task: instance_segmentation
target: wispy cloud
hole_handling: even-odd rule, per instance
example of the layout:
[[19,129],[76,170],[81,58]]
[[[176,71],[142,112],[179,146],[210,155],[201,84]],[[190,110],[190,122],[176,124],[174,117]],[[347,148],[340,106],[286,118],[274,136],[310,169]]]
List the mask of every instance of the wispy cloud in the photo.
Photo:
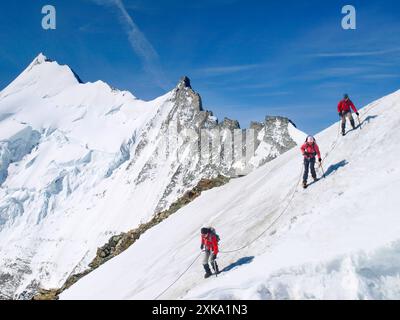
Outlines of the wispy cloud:
[[391,79],[396,78],[400,78],[400,75],[398,74],[368,74],[370,75],[366,75],[362,76],[363,79],[370,80]]
[[207,76],[217,76],[236,73],[241,72],[252,70],[254,70],[263,66],[262,64],[246,64],[248,65],[243,65],[223,66],[209,67],[200,69],[196,71],[196,73]]
[[143,32],[139,28],[127,10],[122,0],[91,0],[99,5],[111,7],[117,9],[119,15],[119,19],[128,37],[129,42],[133,50],[140,59],[145,70],[151,74],[157,84],[163,89],[167,89],[170,85],[166,79],[161,67],[158,54]]
[[273,79],[269,81],[271,82],[257,83],[245,84],[240,87],[240,88],[245,89],[266,89],[275,87],[279,84],[278,83],[276,80],[275,83]]
[[347,58],[352,57],[361,57],[376,56],[389,54],[393,53],[400,52],[400,48],[396,48],[392,49],[384,50],[368,51],[364,51],[344,52],[340,52],[320,53],[312,54],[311,56],[319,58],[338,58],[343,57]]
[[318,70],[303,75],[291,77],[290,80],[295,81],[310,81],[327,79],[351,77],[364,75],[374,71],[373,68],[354,66],[356,67],[340,67],[322,68]]
[[265,92],[260,92],[254,93],[244,94],[244,96],[253,97],[272,97],[287,96],[292,94],[292,92],[288,91],[277,91],[275,92],[267,91]]

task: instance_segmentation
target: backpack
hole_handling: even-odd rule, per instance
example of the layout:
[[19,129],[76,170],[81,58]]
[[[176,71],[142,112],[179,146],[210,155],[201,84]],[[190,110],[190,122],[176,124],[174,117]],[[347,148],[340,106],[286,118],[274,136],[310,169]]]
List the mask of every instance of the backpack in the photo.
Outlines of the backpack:
[[220,237],[216,232],[215,228],[211,227],[207,228],[209,229],[211,234],[215,236],[217,240],[217,243],[221,242],[220,241]]

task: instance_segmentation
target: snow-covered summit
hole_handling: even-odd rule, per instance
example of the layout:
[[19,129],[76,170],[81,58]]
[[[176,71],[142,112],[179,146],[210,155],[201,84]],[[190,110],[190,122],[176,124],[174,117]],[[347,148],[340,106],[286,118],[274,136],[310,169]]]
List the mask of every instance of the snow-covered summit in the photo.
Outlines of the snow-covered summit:
[[31,70],[34,66],[42,64],[46,62],[52,62],[52,60],[46,57],[43,53],[39,53],[39,54],[32,62],[28,67],[28,70]]
[[63,66],[49,59],[41,53],[37,56],[21,74],[7,87],[1,92],[1,96],[11,95],[18,92],[23,88],[24,90],[28,88],[33,91],[38,90],[37,94],[50,93],[76,84],[81,82],[78,76],[67,66]]

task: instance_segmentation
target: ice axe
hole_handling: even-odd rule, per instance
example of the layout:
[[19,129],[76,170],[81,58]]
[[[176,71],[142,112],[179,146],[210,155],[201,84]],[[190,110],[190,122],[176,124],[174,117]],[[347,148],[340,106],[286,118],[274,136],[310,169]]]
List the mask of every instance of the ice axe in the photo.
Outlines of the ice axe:
[[323,174],[323,178],[325,179],[326,177],[325,172],[322,165],[322,162],[319,162],[319,164]]

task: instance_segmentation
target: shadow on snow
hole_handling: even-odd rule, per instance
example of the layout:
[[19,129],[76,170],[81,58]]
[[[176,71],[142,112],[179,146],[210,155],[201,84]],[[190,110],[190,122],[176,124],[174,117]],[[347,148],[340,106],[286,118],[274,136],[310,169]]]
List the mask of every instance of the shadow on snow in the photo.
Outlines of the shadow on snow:
[[379,116],[375,115],[371,115],[373,116],[369,116],[364,119],[361,124],[363,126],[365,124],[369,124],[371,120],[373,120]]
[[222,270],[221,269],[221,273],[230,271],[240,266],[244,265],[249,264],[254,260],[254,256],[249,256],[251,257],[245,257],[241,258],[235,262],[227,266]]
[[326,177],[334,173],[341,168],[342,168],[349,164],[349,162],[347,160],[343,160],[339,162],[330,166],[329,167],[325,173],[325,177]]

